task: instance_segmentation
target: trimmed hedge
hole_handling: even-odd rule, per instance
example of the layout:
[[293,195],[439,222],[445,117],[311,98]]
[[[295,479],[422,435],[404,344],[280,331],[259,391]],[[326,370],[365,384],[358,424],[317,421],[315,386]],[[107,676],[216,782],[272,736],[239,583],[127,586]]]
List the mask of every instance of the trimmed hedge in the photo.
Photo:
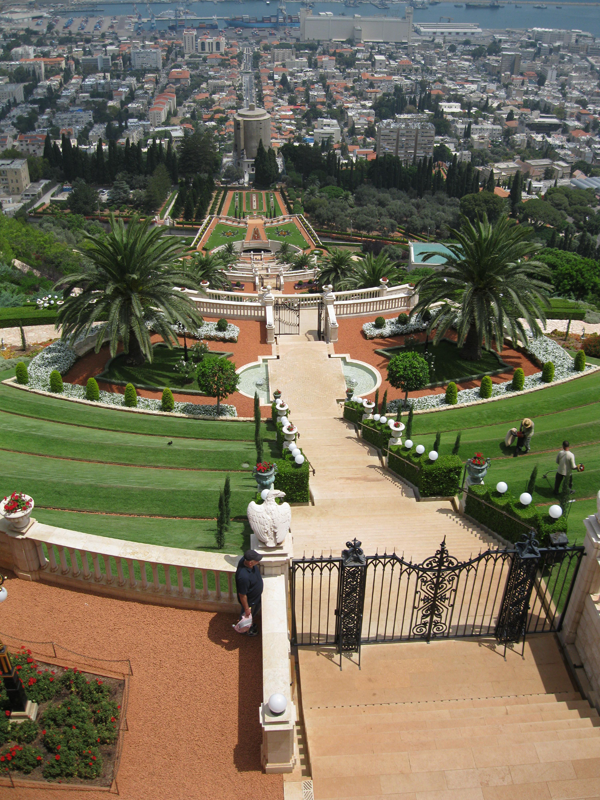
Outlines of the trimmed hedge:
[[448,404],[453,405],[457,404],[457,396],[458,390],[456,382],[450,382],[446,388],[445,397],[445,402]]
[[524,386],[525,377],[523,369],[519,367],[515,371],[513,375],[512,383],[512,387],[514,391],[519,391],[523,390]]
[[16,380],[18,384],[22,385],[26,385],[28,382],[28,372],[26,364],[22,362],[18,362],[16,366],[15,371]]
[[344,419],[356,424],[361,422],[364,412],[362,404],[358,403],[355,401],[346,401],[344,407],[343,415]]
[[493,388],[492,381],[490,376],[486,375],[482,380],[480,386],[480,397],[487,399],[491,397]]
[[586,353],[582,350],[578,350],[575,356],[574,363],[574,369],[579,372],[583,372],[585,370],[586,362]]
[[57,319],[57,311],[50,309],[39,309],[34,305],[29,306],[5,308],[0,308],[0,328],[15,327],[19,325],[31,326],[55,323]]
[[92,377],[90,377],[87,382],[86,387],[86,399],[89,401],[93,401],[97,402],[100,398],[98,382]]
[[387,449],[392,433],[387,423],[383,424],[377,421],[371,420],[362,424],[362,438],[374,445],[384,452]]
[[395,446],[390,449],[388,463],[389,469],[417,486],[422,497],[446,497],[455,495],[458,491],[464,462],[456,455],[439,456],[436,462],[430,462],[427,452],[420,456],[402,446]]
[[555,366],[553,362],[549,361],[544,363],[542,371],[542,382],[549,383],[553,381],[555,372]]
[[483,485],[474,485],[469,487],[466,499],[465,512],[474,519],[509,541],[513,543],[520,541],[525,533],[532,529],[536,530],[541,546],[547,546],[550,533],[567,530],[567,521],[562,517],[555,521],[547,514],[532,505],[524,507],[508,491],[503,495]]
[[162,410],[165,412],[172,412],[174,408],[174,399],[172,391],[169,387],[165,387],[162,394],[161,403]]
[[274,488],[286,493],[285,501],[292,503],[305,503],[310,501],[309,482],[309,466],[307,460],[301,465],[295,464],[290,455],[279,459],[274,459],[278,469],[275,477]]
[[135,387],[131,382],[126,385],[124,396],[124,406],[133,408],[137,407],[138,402],[138,398],[137,393]]
[[54,393],[61,394],[63,393],[63,382],[61,374],[58,370],[53,370],[50,375],[50,391]]

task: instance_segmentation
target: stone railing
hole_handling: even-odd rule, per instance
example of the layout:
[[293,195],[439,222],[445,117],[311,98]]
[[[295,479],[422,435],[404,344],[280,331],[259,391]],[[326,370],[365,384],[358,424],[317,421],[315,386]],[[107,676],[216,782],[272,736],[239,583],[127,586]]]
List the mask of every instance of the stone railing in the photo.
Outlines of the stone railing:
[[236,597],[234,576],[239,556],[192,551],[168,547],[161,547],[81,533],[40,523],[34,521],[23,535],[12,530],[3,518],[0,522],[0,565],[10,569],[19,577],[94,592],[119,598],[165,605],[207,610],[238,611],[239,607]]
[[239,297],[236,301],[215,300],[208,298],[197,296],[192,297],[197,309],[202,316],[216,317],[230,319],[240,318],[260,320],[264,320],[264,309],[260,302],[243,302]]
[[357,316],[362,315],[395,312],[409,312],[412,307],[412,296],[405,294],[395,294],[386,296],[360,300],[355,300],[339,301],[336,294],[335,312],[338,317]]

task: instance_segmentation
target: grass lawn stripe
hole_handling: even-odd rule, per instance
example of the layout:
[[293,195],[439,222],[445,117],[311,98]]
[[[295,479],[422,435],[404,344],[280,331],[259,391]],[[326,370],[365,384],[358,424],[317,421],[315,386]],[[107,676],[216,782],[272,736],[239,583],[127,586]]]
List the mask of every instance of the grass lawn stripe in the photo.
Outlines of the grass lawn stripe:
[[[81,427],[173,438],[174,437],[236,441],[254,441],[254,422],[234,422],[202,420],[119,412],[112,409],[81,405],[64,400],[26,392],[0,383],[0,410],[16,415]],[[14,370],[0,373],[0,381],[14,375]]]

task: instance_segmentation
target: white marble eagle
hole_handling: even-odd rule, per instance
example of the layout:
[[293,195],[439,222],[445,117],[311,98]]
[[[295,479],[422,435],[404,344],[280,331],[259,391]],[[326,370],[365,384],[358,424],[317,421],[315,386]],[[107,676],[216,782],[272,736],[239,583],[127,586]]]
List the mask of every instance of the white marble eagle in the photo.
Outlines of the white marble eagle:
[[258,504],[253,501],[248,504],[247,513],[251,528],[259,541],[268,547],[275,547],[283,543],[290,529],[291,519],[291,506],[286,502],[277,505],[276,498],[284,498],[286,493],[271,488],[266,498],[262,504]]

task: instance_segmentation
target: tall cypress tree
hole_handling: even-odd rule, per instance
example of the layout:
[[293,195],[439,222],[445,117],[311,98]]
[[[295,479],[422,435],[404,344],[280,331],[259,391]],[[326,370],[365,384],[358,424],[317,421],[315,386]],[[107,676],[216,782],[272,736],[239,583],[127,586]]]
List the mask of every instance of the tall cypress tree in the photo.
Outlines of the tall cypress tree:
[[254,183],[256,187],[261,188],[267,187],[270,183],[269,177],[269,170],[268,157],[261,138],[258,145],[255,160],[255,170]]

